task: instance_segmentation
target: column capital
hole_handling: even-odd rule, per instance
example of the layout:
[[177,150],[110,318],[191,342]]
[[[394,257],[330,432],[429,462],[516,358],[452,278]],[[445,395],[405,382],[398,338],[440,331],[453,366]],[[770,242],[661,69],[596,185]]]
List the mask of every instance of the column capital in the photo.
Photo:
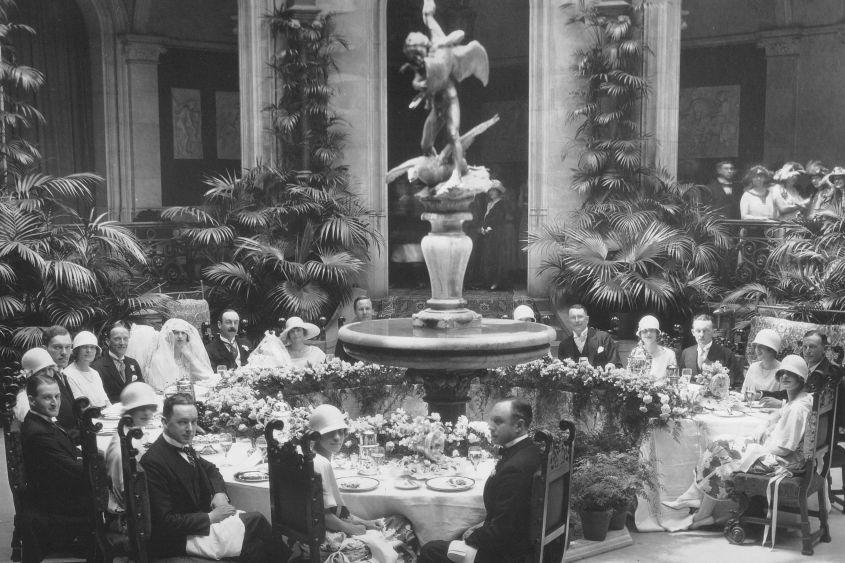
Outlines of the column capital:
[[167,51],[167,49],[160,38],[145,36],[136,36],[128,35],[121,38],[121,42],[123,46],[123,51],[127,62],[137,62],[158,64],[160,56]]
[[767,57],[792,56],[798,56],[800,53],[801,39],[801,35],[782,35],[776,36],[764,37],[758,41],[758,45],[765,50]]
[[298,18],[309,22],[315,20],[322,10],[316,6],[316,0],[295,0],[293,5],[289,6],[287,11],[291,12]]

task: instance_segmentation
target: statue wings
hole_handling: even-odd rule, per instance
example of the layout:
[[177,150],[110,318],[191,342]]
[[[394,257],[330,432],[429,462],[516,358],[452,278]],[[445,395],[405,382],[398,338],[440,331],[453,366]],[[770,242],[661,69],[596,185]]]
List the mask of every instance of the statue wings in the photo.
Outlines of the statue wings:
[[486,87],[489,77],[489,62],[486,50],[476,39],[466,45],[452,47],[453,62],[451,72],[453,79],[459,82],[470,76],[476,76]]

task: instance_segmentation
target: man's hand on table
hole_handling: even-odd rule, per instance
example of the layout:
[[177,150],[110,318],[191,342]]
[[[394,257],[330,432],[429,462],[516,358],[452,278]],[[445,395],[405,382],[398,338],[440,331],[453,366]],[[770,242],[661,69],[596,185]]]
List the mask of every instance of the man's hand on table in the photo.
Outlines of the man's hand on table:
[[782,405],[782,400],[771,397],[762,397],[760,401],[761,406],[768,408],[780,408]]

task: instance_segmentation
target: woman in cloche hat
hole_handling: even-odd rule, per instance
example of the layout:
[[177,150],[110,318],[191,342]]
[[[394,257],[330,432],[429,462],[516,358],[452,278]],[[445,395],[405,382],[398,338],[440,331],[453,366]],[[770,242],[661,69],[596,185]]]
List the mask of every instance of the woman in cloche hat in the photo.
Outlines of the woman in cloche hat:
[[780,390],[780,384],[776,377],[776,373],[780,366],[777,356],[780,350],[782,341],[780,335],[772,329],[761,329],[755,337],[752,343],[757,359],[748,368],[742,388],[743,394],[747,392],[774,391]]
[[93,332],[81,331],[74,338],[72,344],[73,350],[71,356],[71,361],[64,371],[74,398],[85,397],[89,399],[91,406],[104,408],[111,405],[105,390],[99,373],[94,369],[90,367],[93,362],[102,351]]
[[677,367],[677,358],[673,351],[659,344],[658,339],[661,333],[658,319],[650,315],[646,315],[640,319],[637,332],[640,342],[634,349],[629,360],[629,366],[642,356],[650,359],[649,373],[656,383],[667,380],[667,368],[672,367]]
[[306,344],[306,340],[312,339],[319,335],[320,330],[316,325],[304,321],[299,317],[294,316],[289,318],[286,323],[284,331],[280,335],[281,340],[286,345],[294,366],[302,368],[309,367],[313,367],[325,361],[325,353],[317,347]]

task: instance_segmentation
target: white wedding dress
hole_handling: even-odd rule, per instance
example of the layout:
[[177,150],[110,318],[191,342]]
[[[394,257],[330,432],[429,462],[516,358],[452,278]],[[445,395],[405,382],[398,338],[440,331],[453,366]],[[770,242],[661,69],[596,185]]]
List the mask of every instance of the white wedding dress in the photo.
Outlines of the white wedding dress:
[[247,367],[260,368],[273,368],[288,367],[293,365],[291,357],[289,353],[279,337],[273,331],[266,331],[264,337],[250,355],[247,362]]
[[[163,392],[180,380],[187,379],[194,382],[201,381],[210,383],[214,375],[208,356],[198,331],[193,325],[181,319],[173,318],[165,322],[160,332],[146,325],[133,325],[130,334],[130,339],[127,354],[139,362],[144,380],[159,392]],[[181,344],[175,336],[176,331],[187,334],[187,341]]]

